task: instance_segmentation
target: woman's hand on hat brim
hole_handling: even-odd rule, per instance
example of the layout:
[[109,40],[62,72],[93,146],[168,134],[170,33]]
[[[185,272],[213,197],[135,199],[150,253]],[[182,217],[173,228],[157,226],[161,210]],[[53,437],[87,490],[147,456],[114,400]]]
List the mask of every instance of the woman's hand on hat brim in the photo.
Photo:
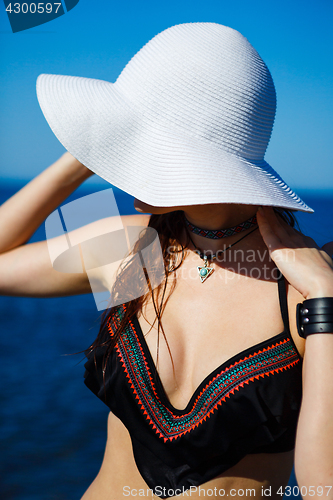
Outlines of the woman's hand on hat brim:
[[313,239],[304,235],[285,222],[276,213],[272,207],[260,207],[257,213],[257,219],[261,235],[269,251],[271,258],[291,285],[302,294],[305,299],[320,297],[333,297],[333,265],[332,260],[327,251],[332,247],[333,242],[326,244],[323,249],[320,249]]

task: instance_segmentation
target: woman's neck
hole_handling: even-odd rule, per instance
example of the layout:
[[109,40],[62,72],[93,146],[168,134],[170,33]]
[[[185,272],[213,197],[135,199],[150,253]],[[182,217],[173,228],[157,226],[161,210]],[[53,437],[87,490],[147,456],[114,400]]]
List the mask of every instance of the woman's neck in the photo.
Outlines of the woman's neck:
[[208,205],[195,205],[184,208],[185,215],[189,222],[201,228],[214,230],[232,227],[248,219],[256,214],[258,207],[253,205],[221,204],[210,204]]
[[[230,228],[239,224],[245,221],[256,214],[258,207],[253,205],[219,204],[206,205],[194,206],[184,208],[184,213],[188,221],[198,227],[204,229],[214,230],[221,229]],[[219,250],[224,248],[232,244],[242,237],[251,232],[253,227],[240,233],[217,240],[209,239],[199,235],[191,233],[191,238],[194,244],[202,251],[210,251],[214,253]]]

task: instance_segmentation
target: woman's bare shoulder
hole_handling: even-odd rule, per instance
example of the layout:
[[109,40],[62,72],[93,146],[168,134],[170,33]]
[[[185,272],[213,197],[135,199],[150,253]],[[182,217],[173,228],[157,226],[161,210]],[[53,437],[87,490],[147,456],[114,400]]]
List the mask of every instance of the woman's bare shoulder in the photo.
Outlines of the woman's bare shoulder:
[[99,220],[87,226],[77,229],[78,241],[89,242],[84,244],[84,250],[86,261],[89,265],[90,269],[89,274],[91,282],[103,284],[105,289],[110,290],[114,283],[119,265],[129,254],[130,250],[127,237],[125,236],[127,228],[134,227],[141,229],[148,226],[150,214],[135,214],[123,216],[114,216]]
[[[112,216],[101,219],[94,222],[84,227],[85,230],[94,228],[96,230],[101,230],[101,232],[112,231],[119,229],[122,227],[135,226],[148,226],[150,215],[148,214],[130,214],[132,215],[116,216]],[[83,227],[77,230],[78,231],[83,230]]]
[[125,227],[126,226],[133,226],[131,225],[138,226],[148,226],[149,221],[150,217],[150,214],[135,214],[131,215],[121,216],[121,219]]
[[70,237],[72,244],[77,244],[105,234],[124,229],[124,227],[135,226],[145,227],[148,225],[150,216],[149,214],[132,214],[134,215],[118,216],[112,216],[97,220],[84,226],[82,226],[70,232]]

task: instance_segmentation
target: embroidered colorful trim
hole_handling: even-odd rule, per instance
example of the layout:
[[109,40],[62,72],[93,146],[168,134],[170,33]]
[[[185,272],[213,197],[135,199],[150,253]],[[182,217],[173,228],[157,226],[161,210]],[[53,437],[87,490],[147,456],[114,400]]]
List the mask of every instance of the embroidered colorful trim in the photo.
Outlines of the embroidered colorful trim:
[[248,229],[254,227],[257,223],[257,219],[255,214],[254,216],[236,226],[230,228],[215,230],[202,229],[194,225],[188,221],[185,216],[185,221],[188,228],[191,232],[197,235],[205,237],[211,239],[219,239],[237,234]]
[[[176,439],[197,427],[202,423],[228,398],[238,390],[256,379],[274,374],[290,368],[300,361],[298,354],[289,338],[283,340],[267,348],[262,349],[238,361],[224,369],[209,381],[196,398],[189,412],[176,415],[162,403],[157,393],[154,381],[142,346],[132,323],[130,323],[119,339],[116,349],[132,390],[144,415],[152,426],[158,436],[166,441]],[[110,332],[113,329],[109,326]]]

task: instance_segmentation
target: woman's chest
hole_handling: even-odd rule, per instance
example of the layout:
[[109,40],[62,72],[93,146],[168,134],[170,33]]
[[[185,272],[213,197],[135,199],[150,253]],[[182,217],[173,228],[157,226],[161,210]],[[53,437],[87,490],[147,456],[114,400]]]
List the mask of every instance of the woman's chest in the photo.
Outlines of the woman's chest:
[[171,403],[177,408],[184,408],[201,382],[220,365],[247,349],[282,332],[284,327],[280,309],[278,291],[276,282],[260,282],[243,278],[237,282],[237,277],[224,276],[228,283],[207,283],[179,281],[164,310],[160,330],[155,320],[156,314],[152,303],[150,301],[139,318],[139,323],[154,364],[157,368],[162,384]]

